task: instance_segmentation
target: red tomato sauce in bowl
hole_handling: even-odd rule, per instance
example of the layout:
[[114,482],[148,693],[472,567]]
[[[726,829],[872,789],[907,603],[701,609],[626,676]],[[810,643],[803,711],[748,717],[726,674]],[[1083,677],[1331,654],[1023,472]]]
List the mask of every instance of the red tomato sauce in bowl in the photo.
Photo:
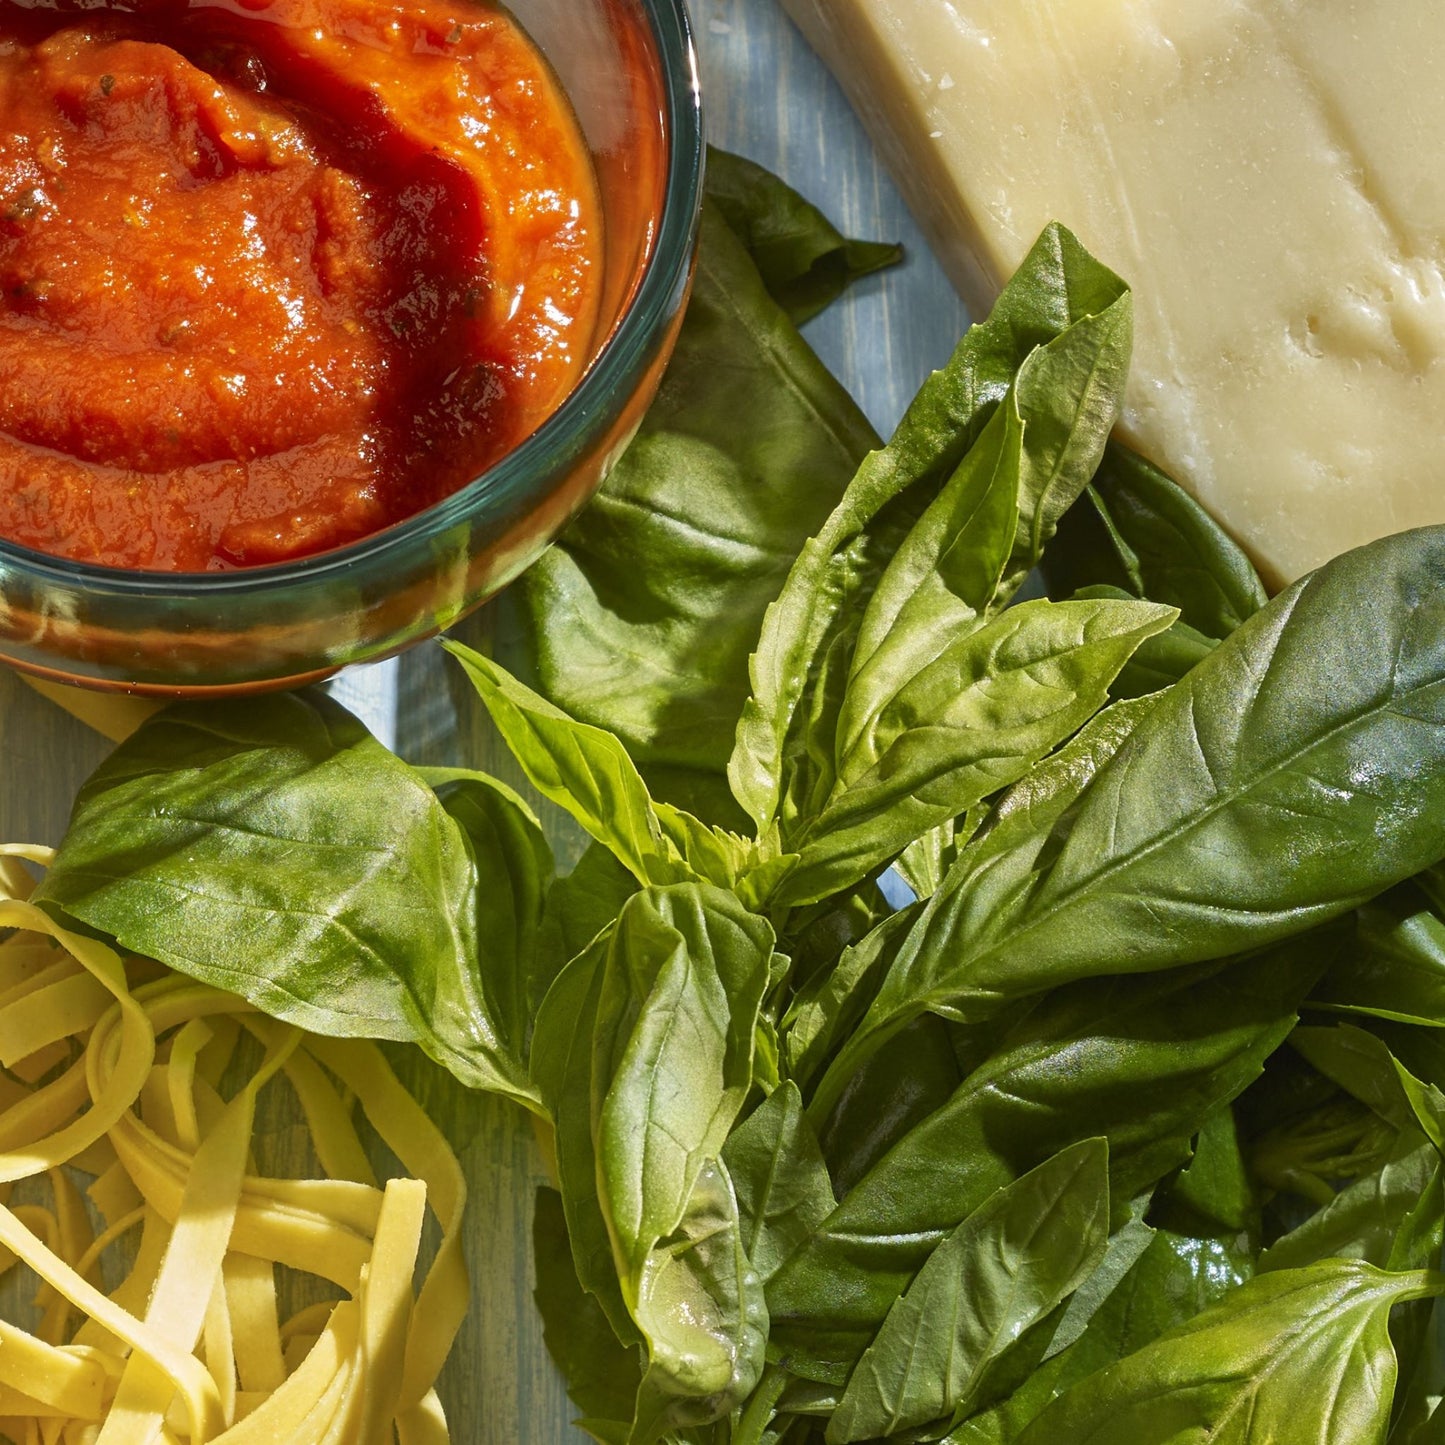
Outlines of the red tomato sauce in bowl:
[[574,385],[589,356],[602,281],[601,213],[590,157],[567,102],[545,62],[506,11],[471,0],[390,4],[361,0],[151,0],[99,10],[71,2],[56,10],[0,3],[0,537],[55,555],[118,568],[183,571],[226,569],[299,558],[352,541],[414,514],[468,482],[535,430]]

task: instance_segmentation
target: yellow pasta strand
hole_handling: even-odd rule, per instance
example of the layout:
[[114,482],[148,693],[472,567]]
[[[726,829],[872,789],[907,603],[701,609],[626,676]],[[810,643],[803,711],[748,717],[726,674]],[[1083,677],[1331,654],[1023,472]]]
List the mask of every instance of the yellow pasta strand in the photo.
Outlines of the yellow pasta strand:
[[441,1132],[399,1082],[379,1048],[367,1042],[314,1039],[309,1046],[354,1091],[377,1132],[410,1171],[425,1182],[444,1233],[435,1262],[422,1287],[416,1310],[417,1322],[409,1341],[402,1405],[404,1411],[417,1405],[438,1375],[469,1306],[470,1296],[461,1232],[466,1196],[465,1175]]
[[[60,1349],[43,1343],[12,1325],[0,1320],[0,1382],[6,1389],[24,1394],[59,1411],[68,1409],[83,1418],[97,1420],[102,1417],[102,1404],[109,1382],[106,1371],[98,1359],[89,1352]],[[1,1407],[0,1413],[13,1413]]]
[[62,930],[43,911],[27,903],[13,900],[0,903],[0,927],[15,927],[50,933],[99,981],[116,1000],[122,1020],[120,1042],[109,1088],[102,1093],[92,1092],[91,1107],[79,1119],[24,1147],[9,1146],[0,1169],[0,1179],[12,1180],[32,1175],[63,1163],[110,1130],[126,1112],[144,1080],[153,1059],[155,1038],[144,1012],[131,995],[119,956],[105,945]]
[[83,1280],[30,1232],[6,1206],[0,1206],[0,1240],[31,1267],[39,1276],[123,1342],[146,1356],[171,1379],[187,1400],[194,1436],[205,1439],[220,1414],[213,1385],[195,1357],[179,1350]]
[[231,1253],[224,1264],[223,1277],[233,1329],[236,1371],[241,1388],[247,1392],[266,1394],[278,1389],[285,1378],[285,1373],[277,1308],[274,1267],[270,1262],[243,1254]]
[[366,1381],[357,1445],[384,1445],[384,1437],[390,1435],[402,1389],[404,1357],[413,1304],[411,1282],[419,1249],[426,1204],[426,1187],[419,1180],[407,1179],[387,1183],[372,1256],[363,1289],[362,1352]]
[[[466,1181],[446,1142],[371,1045],[310,1038],[260,1015],[245,1002],[68,931],[27,901],[34,881],[24,863],[46,866],[48,849],[0,846],[0,928],[19,930],[0,942],[0,1060],[19,1066],[0,1078],[0,1270],[17,1261],[38,1277],[45,1312],[37,1333],[0,1321],[0,1432],[19,1445],[433,1445],[450,1445],[446,1422],[433,1386],[467,1302],[459,1239]],[[298,1104],[323,1177],[290,1180],[258,1172],[253,1139],[258,1098],[283,1080]],[[348,1297],[308,1307],[280,1327],[276,1269],[287,1267],[338,1285]],[[351,1116],[356,1103],[413,1178],[378,1183]],[[414,1282],[427,1207],[441,1224],[442,1243],[414,1298]],[[52,1205],[7,1203],[11,1183],[48,1175]],[[100,1287],[101,1267],[113,1249],[135,1248],[128,1273],[109,1296]],[[73,1173],[78,1163],[91,1166],[87,1194],[106,1223],[95,1238]],[[246,1070],[242,1034],[258,1039],[265,1057]]]

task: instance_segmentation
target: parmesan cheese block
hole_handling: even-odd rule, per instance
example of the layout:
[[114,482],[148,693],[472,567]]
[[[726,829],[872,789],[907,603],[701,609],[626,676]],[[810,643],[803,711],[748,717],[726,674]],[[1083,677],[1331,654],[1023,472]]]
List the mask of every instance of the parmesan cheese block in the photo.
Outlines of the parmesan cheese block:
[[1445,518],[1445,6],[1431,0],[784,0],[791,13],[842,79],[949,271],[971,305],[983,307],[1051,218],[1063,222],[1135,288],[1136,355],[1123,424],[1131,441],[1188,486],[1237,535],[1276,585],[1376,536]]

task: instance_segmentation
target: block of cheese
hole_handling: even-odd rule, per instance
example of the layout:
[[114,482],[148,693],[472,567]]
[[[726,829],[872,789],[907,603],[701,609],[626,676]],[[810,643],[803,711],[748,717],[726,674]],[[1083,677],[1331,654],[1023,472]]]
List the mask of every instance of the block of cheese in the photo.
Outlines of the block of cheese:
[[982,308],[1048,220],[1059,219],[1135,287],[1137,343],[1124,427],[1133,443],[1184,482],[1245,544],[1274,584],[1293,578],[1346,548],[1394,531],[1445,519],[1445,4],[1438,0],[784,0],[790,12],[843,81],[945,265],[971,306]]

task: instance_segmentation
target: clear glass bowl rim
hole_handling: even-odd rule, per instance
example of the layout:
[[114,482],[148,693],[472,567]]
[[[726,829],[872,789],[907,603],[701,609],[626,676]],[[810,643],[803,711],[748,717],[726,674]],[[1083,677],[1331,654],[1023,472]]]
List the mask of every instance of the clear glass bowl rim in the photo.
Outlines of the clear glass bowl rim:
[[0,538],[0,579],[82,590],[90,596],[213,603],[268,591],[294,597],[296,588],[317,589],[362,571],[383,571],[390,556],[400,562],[453,528],[492,514],[501,518],[521,507],[565,466],[581,440],[607,422],[609,398],[632,387],[676,313],[690,270],[700,208],[705,151],[696,55],[685,0],[637,0],[653,32],[664,97],[668,169],[656,241],[634,297],[610,337],[573,391],[537,431],[476,479],[429,508],[386,529],[339,548],[297,560],[228,571],[202,572],[129,571],[51,555]]

